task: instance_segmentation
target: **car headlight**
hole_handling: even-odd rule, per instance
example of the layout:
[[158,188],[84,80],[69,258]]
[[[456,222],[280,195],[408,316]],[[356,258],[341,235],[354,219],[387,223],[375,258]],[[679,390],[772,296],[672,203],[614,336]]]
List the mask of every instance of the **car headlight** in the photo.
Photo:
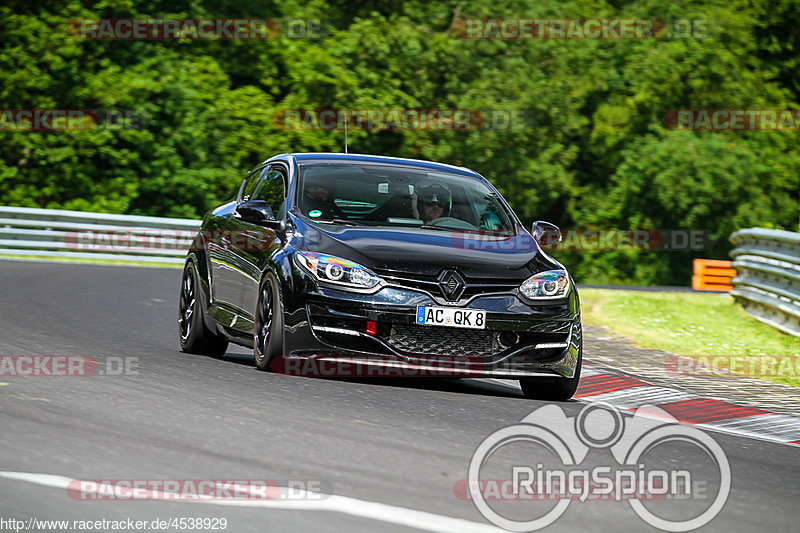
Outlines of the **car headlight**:
[[368,269],[352,261],[334,256],[311,252],[296,252],[295,257],[298,264],[314,276],[317,280],[354,288],[367,289],[373,288],[381,282],[380,278]]
[[522,283],[520,287],[520,292],[527,298],[532,300],[551,299],[563,298],[567,295],[570,283],[568,273],[562,269],[556,269],[538,273],[532,276]]

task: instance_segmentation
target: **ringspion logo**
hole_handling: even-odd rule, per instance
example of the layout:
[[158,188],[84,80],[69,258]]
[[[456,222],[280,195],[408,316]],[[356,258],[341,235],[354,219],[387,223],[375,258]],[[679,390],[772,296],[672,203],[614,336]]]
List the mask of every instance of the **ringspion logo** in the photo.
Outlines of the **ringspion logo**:
[[[548,405],[535,410],[516,424],[498,429],[479,444],[470,461],[467,479],[456,483],[453,488],[455,497],[471,499],[480,513],[493,524],[510,531],[535,531],[553,524],[572,505],[594,500],[625,501],[645,523],[657,528],[674,532],[690,531],[707,524],[717,516],[726,503],[731,487],[731,468],[724,451],[714,439],[699,429],[678,423],[666,412],[653,406],[644,406],[636,410],[633,417],[624,417],[618,409],[606,403],[596,402],[587,405],[574,417],[569,417],[558,405]],[[610,453],[612,459],[605,464],[586,459],[591,454]],[[700,466],[692,468],[686,466],[695,458]]]

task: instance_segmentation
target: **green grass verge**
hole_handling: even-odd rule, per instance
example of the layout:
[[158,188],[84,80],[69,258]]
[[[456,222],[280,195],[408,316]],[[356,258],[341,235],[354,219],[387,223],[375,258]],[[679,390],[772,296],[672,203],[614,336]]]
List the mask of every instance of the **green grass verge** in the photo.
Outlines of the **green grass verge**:
[[51,262],[81,264],[107,265],[132,266],[158,268],[183,268],[183,264],[166,263],[142,261],[99,259],[61,257],[28,256],[26,255],[0,255],[0,260],[5,259],[24,260],[42,262]]
[[[734,370],[754,368],[756,372],[748,372],[752,377],[800,387],[800,339],[782,332],[756,320],[736,305],[729,294],[684,292],[653,292],[595,289],[581,289],[582,318],[587,325],[607,326],[610,330],[629,338],[638,346],[663,350],[693,358],[700,364],[729,368],[726,359],[714,356],[741,356],[747,359],[733,359]],[[778,357],[784,356],[780,363],[769,364],[770,359],[764,356]],[[777,376],[765,375],[774,372]]]

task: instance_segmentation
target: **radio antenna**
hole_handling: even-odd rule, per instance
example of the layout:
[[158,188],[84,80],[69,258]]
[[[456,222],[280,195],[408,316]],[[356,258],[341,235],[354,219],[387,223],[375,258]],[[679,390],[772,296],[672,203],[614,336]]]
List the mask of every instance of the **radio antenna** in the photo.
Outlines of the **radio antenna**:
[[348,152],[348,114],[346,110],[345,112],[345,144],[344,146],[346,155]]

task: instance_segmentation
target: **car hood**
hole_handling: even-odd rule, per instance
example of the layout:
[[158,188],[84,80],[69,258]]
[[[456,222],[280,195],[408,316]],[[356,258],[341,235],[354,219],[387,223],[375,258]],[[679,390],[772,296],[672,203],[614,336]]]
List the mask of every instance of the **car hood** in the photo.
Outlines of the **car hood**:
[[539,271],[561,267],[543,253],[530,235],[525,233],[512,237],[496,237],[465,232],[385,227],[359,227],[313,224],[297,219],[297,227],[295,248],[338,256],[355,261],[377,272],[390,271],[427,276],[436,276],[445,268],[455,269],[468,277],[499,281],[504,280],[520,281]]

